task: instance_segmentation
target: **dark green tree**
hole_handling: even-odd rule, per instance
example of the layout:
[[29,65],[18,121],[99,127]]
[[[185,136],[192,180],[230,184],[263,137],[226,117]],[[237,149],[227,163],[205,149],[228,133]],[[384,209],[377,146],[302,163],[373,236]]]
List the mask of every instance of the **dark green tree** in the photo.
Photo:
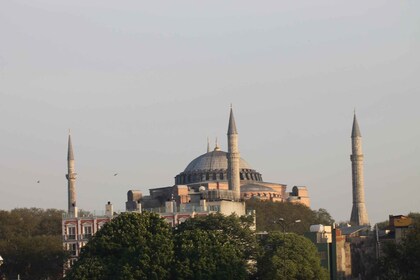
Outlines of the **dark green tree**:
[[255,237],[250,228],[250,224],[253,220],[241,219],[234,215],[224,216],[221,214],[213,214],[208,216],[189,219],[180,225],[175,231],[174,241],[175,247],[175,261],[173,267],[173,279],[247,279],[250,275],[256,249],[256,244]]
[[110,222],[104,225],[102,229],[97,232],[85,247],[83,247],[80,258],[75,264],[67,275],[66,279],[90,280],[101,279],[122,279],[126,280],[135,279],[169,279],[170,275],[170,270],[173,259],[173,253],[172,230],[168,224],[157,214],[147,212],[141,213],[127,213],[121,214]]
[[397,279],[412,280],[419,279],[420,271],[420,213],[411,213],[407,215],[413,219],[413,225],[401,243],[389,242],[382,244],[382,256],[379,260],[376,270],[376,275],[381,277],[381,279]]
[[[282,226],[278,222],[278,218],[283,218],[285,222],[288,226],[287,231],[293,232],[301,234],[309,230],[310,225],[317,224],[331,225],[334,221],[326,209],[312,210],[308,207],[299,203],[279,202],[263,201],[250,199],[246,202],[248,210],[256,210],[256,223],[257,231],[278,231],[282,230]],[[300,220],[300,223],[292,223],[297,220]]]
[[316,248],[310,240],[302,236],[292,233],[285,234],[278,232],[273,232],[263,236],[260,240],[261,252],[257,260],[257,279],[265,279],[270,280],[274,279],[293,280],[319,280],[328,279],[328,273],[320,264],[320,260]]
[[66,257],[62,244],[61,231],[61,223],[62,211],[53,209],[21,208],[8,211],[0,211],[0,252],[4,260],[4,264],[0,268],[0,274],[11,279],[16,279],[19,273],[21,279],[61,279],[62,275],[63,264]]
[[314,219],[312,220],[313,224],[319,224],[328,225],[332,225],[335,221],[326,209],[322,208],[318,209],[320,210],[313,210],[313,211],[315,215]]

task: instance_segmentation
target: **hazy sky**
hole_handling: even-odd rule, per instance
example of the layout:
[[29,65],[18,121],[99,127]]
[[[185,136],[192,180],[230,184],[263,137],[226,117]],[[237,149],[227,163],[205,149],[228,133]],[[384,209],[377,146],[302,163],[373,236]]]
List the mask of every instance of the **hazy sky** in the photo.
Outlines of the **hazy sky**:
[[362,135],[365,160],[365,189],[368,214],[373,223],[387,219],[389,214],[406,214],[411,211],[420,211],[420,1],[138,1],[73,0],[69,1],[42,0],[12,1],[0,0],[0,117],[1,121],[0,170],[0,210],[18,207],[67,208],[66,158],[68,129],[71,129],[76,162],[78,207],[88,210],[103,210],[106,201],[112,201],[116,209],[124,210],[127,190],[174,185],[175,176],[193,159],[206,151],[206,137],[217,138],[225,151],[229,104],[233,103],[238,130],[241,156],[268,181],[287,184],[289,189],[295,185],[308,185],[313,209],[326,208],[337,221],[349,220],[351,210],[351,131],[354,107],[356,109]]

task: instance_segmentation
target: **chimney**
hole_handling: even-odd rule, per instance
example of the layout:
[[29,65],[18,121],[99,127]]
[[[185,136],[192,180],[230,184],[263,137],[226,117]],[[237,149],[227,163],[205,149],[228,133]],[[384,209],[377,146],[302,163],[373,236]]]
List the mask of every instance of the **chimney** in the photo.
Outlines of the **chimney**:
[[105,215],[109,217],[112,217],[113,215],[113,206],[109,200],[108,202],[105,206]]

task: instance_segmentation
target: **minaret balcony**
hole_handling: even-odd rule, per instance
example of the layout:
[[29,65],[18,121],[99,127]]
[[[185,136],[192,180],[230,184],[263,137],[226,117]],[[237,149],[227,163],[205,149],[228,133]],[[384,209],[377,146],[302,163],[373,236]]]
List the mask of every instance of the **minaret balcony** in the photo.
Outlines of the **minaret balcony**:
[[71,174],[66,174],[66,178],[69,180],[75,180],[77,176],[77,173],[69,173]]
[[351,162],[352,161],[363,161],[364,156],[362,155],[350,155]]

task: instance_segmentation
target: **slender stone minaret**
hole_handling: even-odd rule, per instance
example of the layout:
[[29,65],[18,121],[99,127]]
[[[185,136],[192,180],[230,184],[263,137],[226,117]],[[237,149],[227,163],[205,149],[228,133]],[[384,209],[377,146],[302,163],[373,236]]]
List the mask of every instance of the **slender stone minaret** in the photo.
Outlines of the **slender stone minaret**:
[[77,174],[75,173],[74,162],[74,157],[72,145],[70,132],[69,131],[68,142],[68,153],[67,157],[68,169],[68,174],[66,174],[66,177],[68,181],[68,214],[72,216],[77,217],[76,195],[75,182]]
[[359,127],[356,116],[356,114],[354,114],[352,133],[351,137],[352,139],[352,154],[350,157],[352,164],[353,205],[351,214],[350,223],[353,225],[369,225],[369,222],[365,203],[364,188],[363,162],[362,143],[361,135]]
[[240,156],[238,146],[238,135],[234,118],[233,110],[231,106],[230,113],[229,123],[227,135],[228,139],[228,182],[229,190],[233,190],[235,200],[240,200],[240,179],[239,164]]

